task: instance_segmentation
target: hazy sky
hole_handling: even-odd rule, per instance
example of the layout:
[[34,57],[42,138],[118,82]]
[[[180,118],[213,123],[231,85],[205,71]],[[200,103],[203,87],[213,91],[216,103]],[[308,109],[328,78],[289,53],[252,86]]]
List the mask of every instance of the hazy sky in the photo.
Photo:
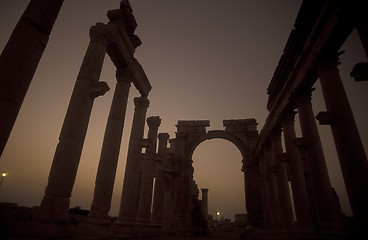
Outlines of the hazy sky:
[[[151,103],[146,116],[160,115],[162,122],[159,131],[168,133],[174,138],[177,120],[211,120],[211,129],[222,129],[222,119],[256,118],[261,130],[268,112],[266,108],[267,97],[266,90],[282,53],[302,0],[185,0],[130,0],[138,26],[136,32],[143,42],[142,46],[138,47],[135,56],[142,65],[153,88],[149,97]],[[119,0],[65,0],[53,30],[49,42],[24,102],[15,126],[0,161],[0,170],[9,172],[0,189],[0,201],[14,202],[27,206],[39,205],[43,195],[59,134],[77,75],[89,41],[88,29],[97,22],[108,22],[106,15],[108,10],[119,8]],[[244,191],[240,152],[233,144],[224,140],[210,140],[199,145],[194,154],[195,178],[200,188],[209,188],[209,213],[220,211],[224,217],[232,217],[236,213],[244,212]],[[104,131],[115,83],[115,68],[107,56],[101,77],[112,89],[106,95],[95,100],[94,106],[70,206],[79,206],[89,210],[92,199],[95,178]],[[368,114],[366,108],[368,101],[368,82],[353,82],[349,74],[355,63],[367,60],[356,33],[354,32],[343,47],[347,52],[342,56],[340,70],[351,103],[366,152],[368,148]],[[345,213],[350,214],[341,174],[329,127],[323,125],[320,129],[331,180],[338,193]],[[14,27],[30,0],[0,0],[0,50],[4,47]],[[111,215],[116,215],[119,207],[133,108],[132,100],[138,93],[132,85],[126,119],[112,206]],[[318,83],[313,102],[315,114],[325,109]]]

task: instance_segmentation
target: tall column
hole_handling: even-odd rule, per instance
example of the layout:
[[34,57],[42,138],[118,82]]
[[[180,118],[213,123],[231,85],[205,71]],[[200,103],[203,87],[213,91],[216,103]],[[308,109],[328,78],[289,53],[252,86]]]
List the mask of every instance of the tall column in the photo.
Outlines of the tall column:
[[319,77],[323,94],[325,101],[327,112],[332,115],[333,120],[330,124],[338,155],[344,179],[353,214],[360,224],[362,229],[368,228],[368,221],[366,216],[368,216],[368,209],[367,205],[368,199],[368,174],[368,164],[367,159],[360,137],[350,105],[341,80],[337,66],[338,64],[338,54],[328,56],[328,55],[321,57]]
[[164,212],[169,211],[168,206],[165,206],[165,166],[167,150],[167,145],[169,137],[169,133],[159,133],[158,136],[159,144],[158,151],[158,155],[155,162],[156,164],[156,168],[154,196],[152,215],[152,221],[158,224],[163,224],[164,218]]
[[295,212],[297,220],[297,226],[300,227],[300,230],[312,230],[313,226],[310,205],[308,198],[307,186],[305,181],[303,165],[299,150],[296,147],[293,142],[296,138],[294,123],[295,112],[291,112],[289,113],[285,113],[282,118],[282,122],[284,137],[286,152],[287,153],[290,171],[289,171],[293,197],[294,203]]
[[151,209],[153,189],[153,182],[155,175],[155,162],[157,144],[157,140],[158,128],[161,123],[161,119],[157,116],[147,118],[147,122],[149,129],[148,134],[148,138],[149,146],[146,151],[145,156],[141,161],[141,169],[142,173],[141,184],[139,192],[139,198],[137,216],[137,222],[144,225],[150,223],[151,217]]
[[116,172],[118,161],[126,113],[127,103],[130,88],[133,77],[129,69],[124,69],[126,70],[116,72],[117,81],[115,90],[107,122],[100,158],[96,179],[93,200],[90,212],[89,211],[88,222],[93,223],[107,224],[111,223],[108,214],[110,210]]
[[272,219],[272,203],[269,184],[270,179],[269,175],[269,172],[267,168],[267,164],[264,157],[264,153],[260,152],[258,158],[259,156],[259,168],[260,172],[261,190],[261,194],[263,209],[265,225],[265,227],[269,229],[272,228],[273,224]]
[[203,188],[201,189],[202,197],[202,213],[204,217],[206,222],[207,222],[208,218],[208,190],[210,189]]
[[129,144],[123,186],[119,215],[118,220],[116,224],[134,225],[137,213],[138,201],[139,188],[140,180],[140,162],[142,155],[142,143],[143,139],[146,115],[147,109],[149,105],[149,101],[146,96],[143,96],[134,98],[135,109],[133,119]]
[[312,202],[317,218],[316,230],[330,230],[336,228],[337,214],[338,209],[335,209],[334,198],[327,167],[322,146],[313,111],[311,101],[311,90],[303,92],[299,100],[298,112],[302,135],[305,146],[305,153],[308,163],[309,168],[307,169],[309,178]]
[[281,141],[281,128],[279,129],[274,129],[271,134],[271,140],[272,154],[273,160],[276,164],[277,176],[277,181],[280,206],[280,211],[282,220],[280,228],[284,229],[290,229],[293,224],[293,214],[290,194],[288,182],[287,163],[283,156],[282,157],[283,151]]
[[31,0],[12,33],[10,38],[0,56],[0,127],[0,158],[4,149],[11,132],[28,89],[43,53],[46,47],[55,21],[63,3],[63,0]]
[[104,82],[99,82],[105,54],[110,41],[110,36],[108,30],[104,24],[99,23],[90,28],[90,36],[91,40],[78,75],[61,131],[58,143],[49,175],[48,184],[45,191],[45,195],[41,203],[41,207],[48,216],[43,216],[47,219],[53,219],[57,221],[67,221],[68,217],[67,211],[69,206],[70,198],[74,184],[87,130],[94,99],[109,90],[108,85]]
[[274,158],[272,156],[272,150],[270,141],[267,141],[264,146],[265,165],[266,165],[270,180],[269,182],[270,186],[270,195],[273,207],[272,208],[272,226],[275,227],[280,227],[281,225],[282,220],[281,215],[281,209],[280,205],[279,192],[277,183],[277,179],[276,162],[274,162]]

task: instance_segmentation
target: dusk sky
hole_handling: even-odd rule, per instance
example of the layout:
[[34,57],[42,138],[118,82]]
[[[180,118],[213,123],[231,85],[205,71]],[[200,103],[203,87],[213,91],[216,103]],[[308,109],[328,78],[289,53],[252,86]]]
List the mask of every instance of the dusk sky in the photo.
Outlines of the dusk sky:
[[[146,116],[160,116],[162,120],[159,132],[167,132],[174,139],[177,120],[211,120],[210,130],[223,130],[222,121],[226,119],[256,118],[260,131],[268,114],[266,109],[267,95],[266,90],[274,72],[294,23],[302,0],[130,0],[138,26],[135,32],[144,44],[136,49],[135,56],[142,66],[153,88],[149,96],[150,106]],[[0,188],[0,202],[14,202],[24,206],[36,206],[41,202],[59,135],[75,81],[89,42],[88,29],[97,22],[107,23],[106,11],[119,8],[120,0],[65,0],[50,37],[49,42],[34,77],[9,140],[0,161],[0,172],[7,171],[8,175]],[[200,144],[194,153],[195,178],[199,187],[209,189],[209,214],[220,211],[225,218],[233,218],[233,214],[245,212],[244,201],[244,186],[240,151],[229,141],[213,139]],[[80,206],[85,209],[90,209],[95,179],[105,127],[115,84],[115,68],[107,55],[100,79],[108,83],[111,89],[107,94],[95,100],[77,177],[71,200],[71,207]],[[351,104],[366,153],[368,152],[368,82],[356,82],[348,75],[355,64],[367,59],[355,30],[341,49],[347,51],[341,57],[340,72]],[[331,133],[329,126],[319,126],[332,185],[338,193],[343,210],[347,215],[351,214]],[[133,85],[130,94],[110,216],[117,215],[121,194],[129,136],[133,114],[133,98],[140,95]],[[4,46],[30,0],[0,0],[0,51]],[[318,81],[312,102],[315,114],[326,109]]]

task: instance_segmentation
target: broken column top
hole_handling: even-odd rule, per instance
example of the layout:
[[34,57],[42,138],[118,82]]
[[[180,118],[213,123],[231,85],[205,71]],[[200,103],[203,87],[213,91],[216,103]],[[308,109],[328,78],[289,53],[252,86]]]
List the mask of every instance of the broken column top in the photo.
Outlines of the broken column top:
[[139,47],[142,43],[138,36],[134,34],[134,32],[137,26],[137,23],[133,14],[132,15],[133,11],[130,4],[128,0],[122,0],[120,3],[120,9],[110,10],[108,11],[107,15],[111,23],[117,22],[118,21],[122,22],[123,25],[131,40],[135,47]]

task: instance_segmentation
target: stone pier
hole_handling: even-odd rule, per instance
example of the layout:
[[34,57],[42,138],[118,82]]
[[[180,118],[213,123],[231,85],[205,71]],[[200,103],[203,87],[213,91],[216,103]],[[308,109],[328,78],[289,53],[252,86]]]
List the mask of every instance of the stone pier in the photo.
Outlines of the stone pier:
[[199,189],[201,190],[202,196],[202,213],[204,217],[205,221],[208,221],[208,190],[210,189],[203,188]]

